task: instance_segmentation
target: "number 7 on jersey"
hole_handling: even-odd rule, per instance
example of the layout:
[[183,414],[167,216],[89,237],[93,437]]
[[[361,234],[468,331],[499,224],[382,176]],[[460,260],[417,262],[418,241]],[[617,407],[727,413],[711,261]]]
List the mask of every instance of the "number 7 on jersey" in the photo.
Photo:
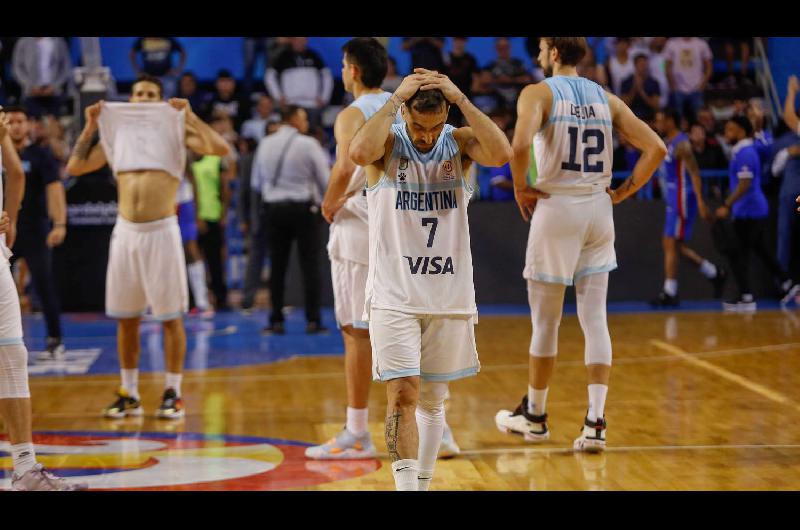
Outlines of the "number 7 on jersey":
[[432,227],[429,234],[427,245],[428,249],[432,247],[436,231],[438,224],[438,218],[422,218],[421,222],[423,227],[424,227],[430,224]]

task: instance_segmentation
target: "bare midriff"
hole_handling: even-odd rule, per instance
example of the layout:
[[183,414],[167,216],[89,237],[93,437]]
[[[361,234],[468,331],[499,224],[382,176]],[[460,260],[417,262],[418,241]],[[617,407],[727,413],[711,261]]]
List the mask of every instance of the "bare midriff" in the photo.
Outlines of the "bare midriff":
[[176,205],[177,191],[180,183],[179,179],[162,170],[143,170],[139,171],[128,171],[117,174],[118,194],[118,206],[119,214],[126,220],[137,223],[143,223],[159,220],[176,214]]

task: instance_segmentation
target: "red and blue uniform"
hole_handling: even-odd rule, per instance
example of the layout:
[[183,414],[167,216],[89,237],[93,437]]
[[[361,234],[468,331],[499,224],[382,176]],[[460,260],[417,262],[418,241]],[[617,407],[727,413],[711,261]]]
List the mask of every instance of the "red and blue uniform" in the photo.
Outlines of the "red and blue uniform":
[[666,175],[666,215],[664,231],[664,235],[678,240],[683,241],[690,238],[693,225],[697,215],[697,200],[691,179],[685,166],[685,162],[677,157],[677,149],[680,143],[684,141],[688,142],[688,136],[684,133],[680,133],[667,143],[668,153],[665,159]]

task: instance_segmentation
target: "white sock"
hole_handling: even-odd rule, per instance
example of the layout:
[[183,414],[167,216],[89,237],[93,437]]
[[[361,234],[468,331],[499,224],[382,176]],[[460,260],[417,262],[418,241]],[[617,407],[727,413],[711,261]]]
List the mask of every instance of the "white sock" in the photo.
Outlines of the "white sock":
[[432,410],[428,410],[418,406],[415,413],[418,432],[418,484],[421,491],[427,491],[431,481],[444,430],[444,420],[443,405]]
[[753,302],[754,299],[752,294],[750,293],[745,293],[741,295],[741,301],[749,303],[749,302]]
[[417,460],[411,459],[402,459],[392,463],[392,472],[395,482],[397,491],[417,491],[418,483],[418,465]]
[[717,275],[717,269],[715,265],[707,260],[703,260],[700,266],[700,271],[703,276],[708,279],[714,279]]
[[677,279],[665,279],[663,289],[666,294],[673,297],[677,295],[678,289],[678,283]]
[[13,463],[14,473],[20,476],[35,466],[36,462],[36,457],[33,443],[30,442],[12,445],[11,450]]
[[166,375],[166,380],[165,389],[172,388],[175,390],[177,397],[181,397],[181,384],[183,375],[178,373],[169,373],[169,371]]
[[197,306],[200,310],[204,311],[210,308],[208,300],[207,288],[205,274],[205,267],[203,261],[197,261],[187,266],[187,270],[189,279],[189,283]]
[[135,399],[139,399],[138,384],[139,369],[121,369],[122,387],[129,396]]
[[589,404],[589,410],[587,416],[589,421],[595,421],[599,418],[603,418],[606,398],[609,386],[600,384],[588,384]]
[[546,409],[546,403],[548,388],[542,389],[536,389],[529,385],[528,388],[528,394],[527,413],[534,415],[541,415],[545,413]]
[[365,434],[368,429],[368,414],[369,410],[368,408],[358,409],[347,407],[346,418],[346,429],[356,436],[359,437]]

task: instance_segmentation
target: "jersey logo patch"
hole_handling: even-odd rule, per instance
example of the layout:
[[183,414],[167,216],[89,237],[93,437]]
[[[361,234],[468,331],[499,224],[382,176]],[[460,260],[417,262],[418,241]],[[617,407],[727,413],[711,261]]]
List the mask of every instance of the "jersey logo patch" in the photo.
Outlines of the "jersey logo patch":
[[448,160],[443,163],[444,175],[442,180],[454,180],[455,176],[453,172],[453,166],[452,162]]
[[406,158],[402,158],[400,159],[399,168],[401,170],[406,170],[408,167],[408,159]]

